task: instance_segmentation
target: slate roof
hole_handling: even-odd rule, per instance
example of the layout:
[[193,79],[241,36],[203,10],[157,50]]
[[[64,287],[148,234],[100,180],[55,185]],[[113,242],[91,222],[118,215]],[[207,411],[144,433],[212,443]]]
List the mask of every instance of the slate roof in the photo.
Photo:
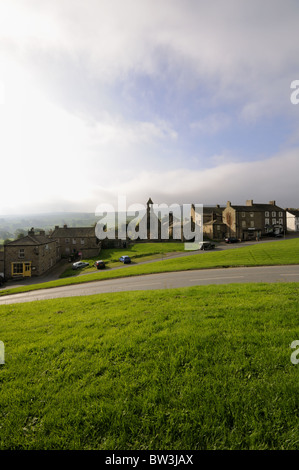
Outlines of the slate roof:
[[204,225],[212,225],[210,224],[217,225],[226,225],[223,221],[215,220],[209,220],[211,221],[204,222],[203,226]]
[[222,214],[226,206],[218,206],[220,207],[214,206],[203,206],[203,211],[204,215],[206,213],[216,212],[214,213]]
[[41,235],[28,235],[12,241],[6,243],[6,245],[15,246],[34,246],[48,244],[54,241],[45,236]]
[[95,238],[96,236],[95,231],[95,227],[59,227],[54,229],[51,235],[50,234],[51,238],[87,238],[85,237]]
[[296,217],[299,217],[299,209],[293,209],[289,208],[287,209],[285,210]]
[[244,212],[267,211],[284,211],[286,210],[276,205],[268,204],[263,204],[255,203],[252,205],[236,205],[232,204],[231,207],[236,210]]

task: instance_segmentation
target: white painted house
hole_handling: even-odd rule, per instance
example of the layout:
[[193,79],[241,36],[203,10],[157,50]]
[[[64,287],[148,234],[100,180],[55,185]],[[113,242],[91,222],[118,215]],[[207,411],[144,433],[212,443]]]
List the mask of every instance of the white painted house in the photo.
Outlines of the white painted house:
[[290,208],[286,209],[287,231],[294,232],[299,232],[299,209],[295,209]]

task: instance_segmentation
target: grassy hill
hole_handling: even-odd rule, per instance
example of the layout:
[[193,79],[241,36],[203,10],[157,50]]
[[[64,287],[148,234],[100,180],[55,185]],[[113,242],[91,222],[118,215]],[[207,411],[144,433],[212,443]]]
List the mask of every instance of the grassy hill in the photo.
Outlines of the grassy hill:
[[196,287],[167,291],[118,293],[4,306],[0,306],[1,327],[0,338],[5,344],[5,364],[0,365],[0,449],[64,449],[149,450],[228,449],[299,449],[299,366],[291,362],[291,343],[298,338],[299,284],[265,284]]

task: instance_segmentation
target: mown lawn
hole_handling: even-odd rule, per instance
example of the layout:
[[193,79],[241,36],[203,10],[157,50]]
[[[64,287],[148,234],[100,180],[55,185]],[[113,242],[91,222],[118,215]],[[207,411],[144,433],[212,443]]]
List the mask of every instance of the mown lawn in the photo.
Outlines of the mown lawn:
[[299,366],[291,362],[291,343],[299,338],[298,314],[299,308],[299,284],[257,284],[197,287],[149,292],[119,293],[0,306],[0,339],[5,344],[5,364],[0,365],[0,449],[100,449],[113,450],[264,449],[299,449]]
[[125,248],[116,249],[114,248],[108,248],[102,249],[98,257],[85,259],[82,261],[88,262],[91,266],[84,268],[81,272],[74,271],[70,265],[60,277],[62,278],[90,272],[94,271],[96,268],[93,266],[95,261],[100,259],[104,261],[107,268],[111,268],[123,266],[123,263],[119,261],[119,258],[124,255],[128,255],[131,259],[132,263],[157,259],[161,259],[171,253],[182,252],[184,251],[184,243],[180,242],[166,242],[162,243],[156,242],[158,243],[138,243],[129,245]]
[[258,244],[254,245],[220,251],[201,252],[195,255],[188,255],[177,258],[163,260],[141,265],[128,265],[120,269],[99,271],[92,274],[79,275],[49,282],[36,284],[15,288],[1,289],[0,296],[15,293],[79,283],[130,276],[163,272],[203,269],[225,267],[247,266],[280,265],[299,264],[299,239],[292,239]]

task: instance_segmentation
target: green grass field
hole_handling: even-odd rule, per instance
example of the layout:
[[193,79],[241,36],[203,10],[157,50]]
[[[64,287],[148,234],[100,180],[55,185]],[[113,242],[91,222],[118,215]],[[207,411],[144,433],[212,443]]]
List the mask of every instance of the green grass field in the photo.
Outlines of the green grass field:
[[299,338],[298,312],[299,308],[299,283],[284,284],[257,284],[199,287],[160,291],[119,293],[0,306],[0,340],[5,344],[5,364],[0,366],[0,449],[104,449],[108,450],[269,449],[299,450],[299,366],[291,362],[291,343]]
[[[123,266],[123,263],[119,261],[119,258],[125,254],[131,257],[132,263],[143,261],[146,261],[158,259],[162,259],[171,253],[182,252],[184,251],[184,243],[180,242],[168,242],[160,243],[137,243],[129,246],[124,249],[120,249],[110,248],[102,249],[98,257],[94,258],[85,259],[82,261],[88,262],[91,267],[87,267],[82,270],[82,272],[87,273],[94,271],[96,268],[93,266],[95,261],[99,259],[105,261],[106,267],[111,268]],[[71,266],[60,276],[62,278],[72,276],[77,276],[79,273],[73,270]]]
[[[40,289],[93,281],[146,274],[175,271],[203,269],[222,267],[251,266],[299,264],[299,237],[298,239],[275,241],[221,251],[200,252],[199,254],[180,257],[172,259],[166,259],[147,264],[131,265],[120,269],[99,271],[93,274],[78,275],[49,282],[13,288],[1,289],[0,295],[3,295]],[[139,255],[146,253],[147,247],[140,244]]]

